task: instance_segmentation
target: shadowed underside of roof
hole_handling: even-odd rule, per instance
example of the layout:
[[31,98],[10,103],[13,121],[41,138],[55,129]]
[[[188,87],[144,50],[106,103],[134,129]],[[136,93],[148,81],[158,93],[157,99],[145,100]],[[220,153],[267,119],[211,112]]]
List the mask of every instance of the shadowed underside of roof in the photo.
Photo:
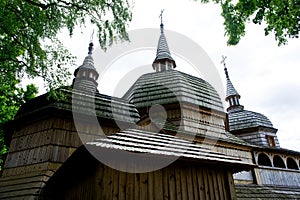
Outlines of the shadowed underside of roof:
[[300,189],[298,188],[293,188],[268,186],[250,185],[237,185],[235,186],[236,190],[236,195],[238,200],[253,200],[262,199],[260,200],[269,199],[267,200],[276,199],[291,199],[295,200],[296,199],[300,199]]
[[214,88],[207,82],[200,78],[196,77],[174,70],[167,70],[167,71],[151,73],[146,74],[140,77],[128,91],[123,97],[127,99],[132,103],[138,108],[150,106],[157,104],[166,104],[178,102],[186,102],[194,104],[211,109],[219,111],[224,112],[222,103],[220,98],[218,94]]

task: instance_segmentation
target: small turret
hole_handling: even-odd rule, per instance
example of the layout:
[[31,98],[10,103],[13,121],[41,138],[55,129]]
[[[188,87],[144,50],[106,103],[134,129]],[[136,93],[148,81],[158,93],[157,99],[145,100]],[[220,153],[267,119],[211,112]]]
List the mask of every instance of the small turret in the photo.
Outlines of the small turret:
[[98,83],[97,82],[99,75],[97,71],[94,66],[94,61],[92,55],[93,48],[93,44],[92,41],[89,45],[88,50],[88,56],[86,56],[82,65],[77,68],[74,72],[75,79],[74,77],[73,82],[73,83],[72,87],[78,90],[80,90],[84,92],[93,93],[95,93],[97,90]]
[[229,102],[229,107],[227,109],[228,113],[229,112],[232,110],[243,110],[244,107],[239,103],[240,96],[239,94],[234,87],[229,77],[229,76],[225,61],[227,57],[222,55],[223,59],[221,63],[224,65],[224,69],[226,77],[226,84],[227,88],[226,92],[226,96],[225,100]]

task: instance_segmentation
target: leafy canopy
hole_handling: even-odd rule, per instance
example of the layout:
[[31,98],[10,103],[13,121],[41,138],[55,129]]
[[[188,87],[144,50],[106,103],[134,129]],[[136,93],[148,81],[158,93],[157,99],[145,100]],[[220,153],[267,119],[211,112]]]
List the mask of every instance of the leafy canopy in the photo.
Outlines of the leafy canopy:
[[62,44],[57,37],[58,32],[67,27],[71,36],[76,26],[84,26],[88,21],[97,26],[99,42],[102,48],[112,44],[116,39],[127,40],[128,36],[126,32],[126,27],[131,18],[130,6],[129,2],[122,0],[0,0],[0,79],[1,83],[0,88],[0,158],[5,149],[3,142],[3,132],[2,127],[4,123],[13,118],[21,104],[33,97],[37,92],[36,86],[28,85],[26,89],[22,89],[20,82],[25,78],[32,78],[41,77],[44,81],[45,85],[53,96],[54,94],[53,89],[65,83],[70,77],[70,73],[68,69],[73,63],[74,59]]
[[213,2],[221,4],[222,10],[222,16],[224,17],[225,35],[228,36],[228,45],[235,45],[239,43],[241,37],[245,35],[245,29],[246,23],[253,22],[251,23],[262,25],[263,23],[266,27],[264,29],[266,36],[273,32],[278,43],[278,45],[287,44],[287,38],[299,38],[300,22],[300,0],[223,0],[225,1],[217,0],[200,0],[204,3]]

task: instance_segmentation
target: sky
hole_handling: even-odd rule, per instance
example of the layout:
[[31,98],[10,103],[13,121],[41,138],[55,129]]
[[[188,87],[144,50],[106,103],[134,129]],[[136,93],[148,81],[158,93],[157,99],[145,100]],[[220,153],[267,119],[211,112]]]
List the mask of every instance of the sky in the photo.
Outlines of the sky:
[[[290,149],[300,151],[300,104],[300,81],[299,77],[300,71],[300,58],[299,54],[300,46],[300,39],[290,39],[288,45],[278,47],[273,35],[264,36],[264,26],[248,24],[246,28],[246,34],[237,46],[226,46],[227,39],[224,35],[223,19],[221,16],[220,6],[212,3],[206,4],[202,4],[196,1],[186,0],[135,0],[133,10],[133,19],[128,28],[128,30],[151,28],[159,28],[160,21],[159,16],[161,9],[164,9],[164,15],[163,19],[166,30],[174,31],[183,35],[189,38],[199,45],[207,54],[217,69],[225,89],[226,82],[223,67],[220,63],[222,54],[227,56],[226,63],[232,83],[241,96],[240,103],[244,105],[245,109],[261,113],[267,116],[278,130],[277,134],[281,147]],[[77,66],[81,65],[84,58],[87,54],[87,48],[92,31],[90,28],[75,30],[74,36],[71,38],[66,37],[64,40],[66,45],[77,58]],[[110,91],[110,83],[104,80],[99,81],[99,91]],[[187,65],[188,63],[175,57],[177,64]],[[155,49],[146,53],[150,56],[152,52],[151,62],[155,57]],[[157,43],[159,34],[150,39]],[[224,107],[227,108],[228,104],[224,101]],[[95,47],[100,46],[94,41]],[[177,44],[169,44],[170,47]],[[115,76],[116,79],[121,76]],[[136,60],[140,59],[139,55]]]

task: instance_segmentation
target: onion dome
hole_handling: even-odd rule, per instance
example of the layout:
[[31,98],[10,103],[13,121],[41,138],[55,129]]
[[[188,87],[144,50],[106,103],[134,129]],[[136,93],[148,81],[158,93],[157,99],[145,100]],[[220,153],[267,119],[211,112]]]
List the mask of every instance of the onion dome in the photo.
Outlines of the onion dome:
[[175,68],[176,66],[175,60],[172,58],[168,45],[166,37],[164,33],[164,26],[162,22],[161,23],[160,28],[161,30],[161,34],[158,43],[156,57],[152,65],[154,70],[158,72],[161,71],[170,70]]
[[94,60],[92,56],[93,47],[93,43],[91,42],[89,45],[88,52],[88,56],[86,56],[82,65],[80,66],[74,71],[74,75],[75,77],[73,81],[73,88],[80,90],[84,92],[91,92],[93,93],[97,91],[97,87],[98,85],[97,80],[99,76],[98,72],[97,71],[94,66]]

